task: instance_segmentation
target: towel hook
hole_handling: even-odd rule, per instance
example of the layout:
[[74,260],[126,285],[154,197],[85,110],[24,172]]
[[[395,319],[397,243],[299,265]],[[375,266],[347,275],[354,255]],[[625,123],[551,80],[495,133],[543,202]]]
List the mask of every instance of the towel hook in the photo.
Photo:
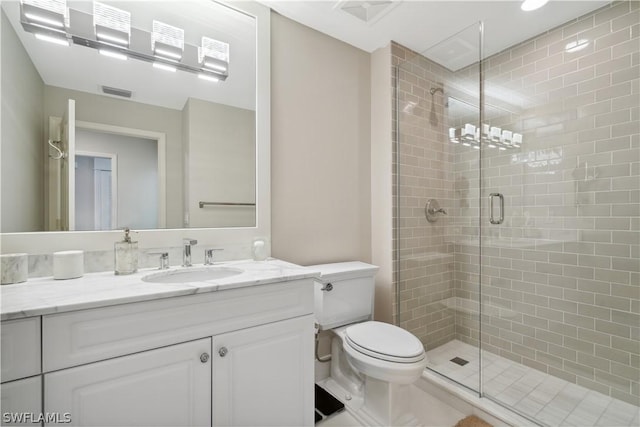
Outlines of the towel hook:
[[55,145],[53,144],[59,144],[62,142],[60,141],[55,141],[50,139],[49,141],[48,139],[48,145],[52,147],[58,154],[54,156],[54,155],[49,154],[49,157],[54,160],[58,160],[63,159],[67,157],[67,154],[65,153],[59,148]]

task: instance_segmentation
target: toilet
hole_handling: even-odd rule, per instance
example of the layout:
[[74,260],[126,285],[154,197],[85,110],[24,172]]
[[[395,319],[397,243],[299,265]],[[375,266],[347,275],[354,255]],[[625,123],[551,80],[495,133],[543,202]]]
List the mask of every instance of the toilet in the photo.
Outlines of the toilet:
[[418,421],[410,410],[410,386],[419,379],[427,363],[424,347],[418,338],[406,330],[390,324],[373,321],[373,311],[375,284],[374,279],[378,267],[360,262],[345,262],[310,266],[308,268],[321,273],[314,286],[315,317],[319,330],[332,331],[331,350],[331,375],[322,385],[344,402],[354,415],[367,425],[402,426],[417,425]]

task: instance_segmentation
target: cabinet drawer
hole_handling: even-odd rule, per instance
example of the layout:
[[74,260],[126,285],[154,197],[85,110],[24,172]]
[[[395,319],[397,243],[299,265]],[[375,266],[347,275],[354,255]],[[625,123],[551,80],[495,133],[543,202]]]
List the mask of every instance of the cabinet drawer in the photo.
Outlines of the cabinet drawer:
[[1,381],[4,382],[39,374],[41,366],[41,335],[40,316],[31,318],[2,322],[0,332]]
[[46,372],[186,341],[313,313],[313,283],[311,279],[280,283],[207,293],[189,296],[50,315],[43,317],[43,368]]

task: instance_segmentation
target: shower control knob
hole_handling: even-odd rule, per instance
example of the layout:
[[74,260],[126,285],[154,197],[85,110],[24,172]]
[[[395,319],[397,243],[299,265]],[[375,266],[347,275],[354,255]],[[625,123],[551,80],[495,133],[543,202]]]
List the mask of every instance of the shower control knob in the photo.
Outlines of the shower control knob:
[[225,347],[221,347],[218,352],[219,356],[221,357],[225,357],[227,355],[228,351],[229,350]]
[[331,283],[327,283],[319,290],[324,291],[325,291],[329,292],[333,290],[333,285]]
[[200,359],[202,363],[206,363],[209,359],[210,357],[208,353],[203,353],[200,355]]

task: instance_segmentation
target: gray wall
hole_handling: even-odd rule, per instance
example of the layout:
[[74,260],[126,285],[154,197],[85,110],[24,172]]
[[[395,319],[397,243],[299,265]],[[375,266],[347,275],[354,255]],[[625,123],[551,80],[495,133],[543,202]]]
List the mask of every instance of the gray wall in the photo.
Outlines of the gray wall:
[[85,121],[132,128],[165,133],[166,137],[166,185],[167,197],[166,228],[182,228],[183,202],[182,154],[182,111],[163,108],[105,96],[100,96],[46,85],[44,115],[46,121],[49,116],[62,116],[68,98],[76,100],[76,120]]
[[1,35],[2,65],[1,90],[1,112],[2,116],[1,143],[1,232],[42,231],[44,224],[44,163],[45,149],[42,99],[44,92],[44,83],[21,44],[11,25],[2,10]]
[[256,226],[255,207],[208,206],[203,208],[199,208],[199,201],[241,203],[255,203],[256,150],[255,111],[193,99],[189,99],[184,109],[185,148],[189,166],[185,171],[188,194],[187,206],[190,227],[237,227]]
[[117,168],[115,172],[117,176],[117,228],[128,227],[132,229],[153,229],[158,228],[158,186],[157,145],[156,141],[152,140],[77,129],[76,134],[76,152],[87,152],[117,154]]
[[354,260],[371,261],[370,96],[370,54],[276,14],[272,12],[271,59],[272,87],[271,115],[272,119],[272,164],[272,256],[304,265],[327,262]]

